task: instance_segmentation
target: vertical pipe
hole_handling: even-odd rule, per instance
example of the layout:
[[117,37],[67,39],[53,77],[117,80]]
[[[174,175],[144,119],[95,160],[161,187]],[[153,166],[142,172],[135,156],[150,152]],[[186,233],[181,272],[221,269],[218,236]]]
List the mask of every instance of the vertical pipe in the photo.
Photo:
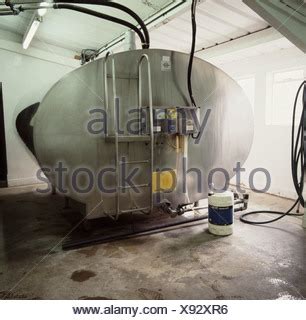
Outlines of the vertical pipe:
[[127,51],[136,50],[136,45],[135,32],[132,30],[130,30],[125,33],[124,48],[124,50]]
[[119,153],[118,132],[118,123],[119,119],[118,118],[117,109],[119,106],[119,99],[116,94],[115,63],[113,56],[112,59],[112,75],[113,97],[113,106],[114,126],[115,148],[115,159],[116,171],[115,175],[116,191],[116,218],[117,220],[120,214],[120,199],[119,195],[120,189],[120,174]]
[[146,56],[147,60],[148,68],[148,78],[149,96],[149,100],[150,128],[150,150],[150,160],[151,168],[150,181],[150,195],[151,199],[150,204],[150,210],[153,211],[153,179],[154,163],[153,165],[154,157],[154,142],[153,113],[153,105],[152,92],[151,73],[151,69],[150,62],[148,56]]
[[[183,136],[183,161],[185,161],[186,169],[187,172],[188,170],[188,136]],[[187,177],[184,182],[185,184],[186,182],[186,192],[187,202],[190,203],[190,201],[188,189],[188,186]]]

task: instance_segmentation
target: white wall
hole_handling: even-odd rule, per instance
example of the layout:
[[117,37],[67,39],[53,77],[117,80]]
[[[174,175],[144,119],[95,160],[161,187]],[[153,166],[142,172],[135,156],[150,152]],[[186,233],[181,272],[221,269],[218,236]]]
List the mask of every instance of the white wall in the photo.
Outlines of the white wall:
[[[234,61],[221,64],[219,57],[217,65],[235,79],[239,79],[247,76],[254,75],[255,79],[254,113],[255,129],[254,143],[249,158],[245,164],[246,172],[242,174],[242,180],[248,187],[248,178],[251,171],[255,168],[262,167],[267,169],[270,173],[272,181],[271,187],[268,192],[287,197],[296,198],[291,176],[290,162],[291,130],[290,125],[272,125],[267,121],[266,112],[270,105],[271,101],[269,97],[271,93],[270,73],[274,71],[299,68],[306,70],[306,55],[293,47],[289,49],[279,49],[269,52],[248,58],[242,58]],[[255,183],[258,188],[262,188],[265,183],[264,176],[257,175]],[[293,107],[293,102],[286,107],[291,111]],[[289,92],[282,92],[284,98]],[[213,58],[210,62],[214,63]]]
[[18,112],[33,103],[40,101],[41,99],[51,86],[64,75],[72,70],[73,66],[64,64],[66,58],[62,59],[56,59],[56,55],[51,52],[41,52],[37,49],[33,49],[26,52],[21,50],[21,45],[6,40],[0,39],[0,81],[3,85],[4,113],[7,151],[8,171],[8,180],[9,186],[13,186],[31,184],[37,182],[36,175],[36,171],[38,167],[35,159],[25,146],[19,137],[15,125],[15,120]]

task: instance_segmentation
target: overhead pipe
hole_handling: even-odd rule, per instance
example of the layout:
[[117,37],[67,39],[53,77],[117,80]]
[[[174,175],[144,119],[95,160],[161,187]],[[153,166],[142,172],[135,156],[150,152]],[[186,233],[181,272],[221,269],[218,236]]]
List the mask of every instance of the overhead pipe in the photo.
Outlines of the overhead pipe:
[[[14,6],[18,4],[11,1],[6,1],[5,5],[11,8],[11,11],[5,10],[2,15],[17,15],[23,11],[43,9],[43,8],[64,9],[72,10],[91,15],[106,20],[119,24],[123,25],[131,29],[136,32],[140,39],[142,44],[142,48],[145,49],[149,48],[149,35],[146,26],[140,17],[130,9],[122,5],[115,3],[111,3],[103,1],[77,0],[73,1],[53,1],[53,3],[47,3],[41,7],[41,4],[36,6],[25,7],[21,6],[27,4],[32,5],[35,3],[26,2],[22,2],[18,3],[19,7],[17,8]],[[144,32],[144,35],[138,27],[122,19],[111,16],[92,10],[82,7],[63,3],[73,3],[86,4],[101,5],[106,6],[113,7],[122,11],[132,16],[140,25]]]
[[123,25],[131,29],[136,32],[140,39],[143,45],[143,49],[145,49],[146,48],[144,44],[146,41],[141,31],[134,25],[133,24],[119,18],[113,17],[93,10],[78,6],[67,4],[54,4],[53,7],[55,9],[66,9],[75,11],[83,13],[97,17],[106,20],[119,24]]
[[15,13],[11,11],[3,10],[4,11],[0,11],[0,16],[3,16],[16,15]]
[[137,21],[141,28],[145,36],[145,40],[146,41],[142,42],[143,48],[149,48],[150,46],[150,38],[148,30],[145,24],[141,18],[133,11],[127,7],[121,4],[113,2],[111,2],[108,0],[66,0],[68,1],[62,0],[55,0],[52,2],[57,3],[63,3],[80,4],[99,5],[111,7],[122,11],[126,13],[132,17]]

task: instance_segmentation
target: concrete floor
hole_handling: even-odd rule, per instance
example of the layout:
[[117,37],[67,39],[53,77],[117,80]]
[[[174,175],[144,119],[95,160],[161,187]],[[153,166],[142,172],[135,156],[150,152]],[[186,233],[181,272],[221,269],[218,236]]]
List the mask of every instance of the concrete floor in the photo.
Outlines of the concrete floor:
[[[289,217],[270,226],[258,227],[242,224],[236,218],[234,235],[227,237],[217,237],[207,233],[207,223],[191,227],[148,236],[65,252],[61,251],[60,240],[72,227],[62,215],[63,201],[61,197],[52,195],[45,197],[33,194],[29,188],[15,188],[6,191],[0,190],[0,298],[43,299],[272,299],[302,299],[306,297],[306,231],[301,228],[301,218]],[[251,209],[269,208],[285,210],[291,205],[291,201],[272,196],[252,194],[250,205]]]

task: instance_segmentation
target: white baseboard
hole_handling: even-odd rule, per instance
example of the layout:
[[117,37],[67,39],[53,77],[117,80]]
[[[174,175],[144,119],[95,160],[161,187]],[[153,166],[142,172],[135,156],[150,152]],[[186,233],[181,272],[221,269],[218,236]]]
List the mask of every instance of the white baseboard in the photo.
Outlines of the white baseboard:
[[35,177],[27,177],[27,178],[9,179],[8,180],[8,187],[24,186],[36,184],[40,184],[43,182]]
[[[267,192],[264,193],[276,196],[293,200],[295,200],[297,199],[297,195],[295,190],[293,189],[285,189],[275,188],[271,187]],[[247,191],[251,191],[250,186],[247,185],[242,183],[240,186],[241,189],[246,189]],[[233,183],[229,183],[231,184],[229,185],[235,189],[236,187],[237,186]],[[258,188],[264,188],[264,186],[255,186]]]

